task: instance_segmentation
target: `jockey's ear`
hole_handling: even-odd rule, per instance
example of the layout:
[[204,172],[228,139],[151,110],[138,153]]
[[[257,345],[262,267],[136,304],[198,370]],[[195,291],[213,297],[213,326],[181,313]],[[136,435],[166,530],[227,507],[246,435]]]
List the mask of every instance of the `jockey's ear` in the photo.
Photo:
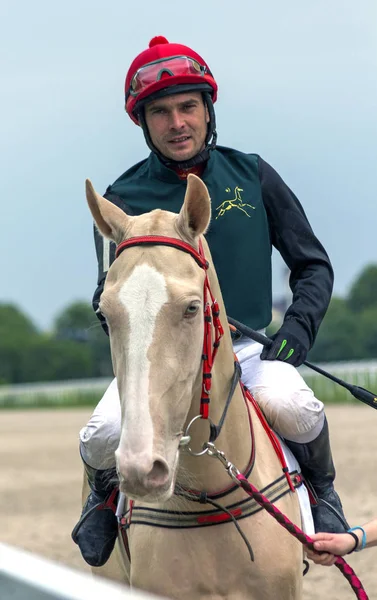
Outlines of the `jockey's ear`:
[[177,224],[179,229],[185,234],[195,238],[206,232],[211,218],[211,203],[208,191],[206,186],[200,178],[193,174],[189,174],[187,178],[187,188],[183,205],[179,214]]
[[86,179],[86,195],[87,201],[95,222],[102,235],[112,240],[118,244],[126,237],[126,233],[129,228],[132,217],[128,216],[119,208],[104,198],[96,192],[90,180]]

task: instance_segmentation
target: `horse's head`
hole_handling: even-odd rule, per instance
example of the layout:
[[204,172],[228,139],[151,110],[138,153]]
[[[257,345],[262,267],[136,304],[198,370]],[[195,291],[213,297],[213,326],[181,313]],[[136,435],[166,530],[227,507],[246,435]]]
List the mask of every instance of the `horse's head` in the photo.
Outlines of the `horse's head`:
[[[188,253],[162,245],[136,245],[123,251],[109,269],[99,308],[106,318],[109,329],[112,359],[120,396],[122,417],[121,435],[116,457],[121,490],[130,497],[151,502],[169,499],[173,492],[178,463],[179,443],[183,434],[183,429],[193,398],[199,403],[202,382],[201,359],[203,344],[203,292],[205,272]],[[132,237],[150,235],[165,236],[183,240],[197,248],[199,236],[205,232],[210,220],[210,199],[205,184],[194,175],[189,175],[184,203],[179,214],[158,210],[136,217],[129,216],[95,192],[91,184],[87,180],[87,200],[97,226],[101,233],[118,244]]]

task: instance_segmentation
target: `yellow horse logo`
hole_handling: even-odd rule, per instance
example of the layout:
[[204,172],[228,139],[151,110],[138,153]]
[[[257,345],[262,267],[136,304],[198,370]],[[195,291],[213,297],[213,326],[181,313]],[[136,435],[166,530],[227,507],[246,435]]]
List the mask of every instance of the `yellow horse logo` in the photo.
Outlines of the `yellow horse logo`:
[[[219,211],[216,217],[216,219],[225,215],[225,213],[233,208],[237,208],[246,214],[246,216],[250,218],[251,215],[247,213],[247,208],[255,210],[255,207],[249,204],[243,202],[243,199],[241,198],[241,194],[244,190],[237,185],[234,190],[235,197],[232,199],[224,201],[215,209]],[[231,190],[229,187],[224,190],[228,193],[232,191]]]

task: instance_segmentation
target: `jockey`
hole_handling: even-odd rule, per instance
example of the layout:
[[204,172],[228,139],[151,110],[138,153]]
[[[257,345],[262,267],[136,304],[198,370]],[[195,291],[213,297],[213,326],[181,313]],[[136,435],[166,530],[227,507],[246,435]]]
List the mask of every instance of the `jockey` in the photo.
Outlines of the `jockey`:
[[[329,304],[333,283],[333,271],[325,250],[314,234],[299,201],[273,168],[259,156],[216,145],[217,138],[214,106],[217,96],[217,83],[204,59],[187,46],[168,42],[163,36],[152,38],[148,48],[137,56],[129,68],[125,83],[125,109],[130,118],[141,127],[147,144],[151,151],[148,158],[130,168],[106,190],[105,197],[130,215],[138,215],[158,208],[178,213],[184,198],[188,173],[194,173],[204,180],[212,200],[212,223],[206,236],[220,283],[228,316],[262,333],[271,321],[272,301],[271,251],[273,246],[279,251],[290,271],[290,286],[294,296],[271,346],[268,350],[239,332],[234,336],[234,349],[242,368],[242,380],[251,391],[272,427],[283,437],[300,464],[302,471],[318,497],[318,504],[312,509],[316,531],[343,532],[348,528],[339,498],[334,488],[335,471],[331,453],[328,427],[322,402],[316,398],[296,369],[305,361]],[[112,511],[94,509],[99,504],[103,504],[113,488],[116,474],[114,453],[118,446],[120,434],[120,403],[115,379],[95,410],[88,424],[80,431],[80,450],[91,490],[84,507],[82,516],[72,535],[86,561],[93,566],[102,566],[111,554],[117,535],[117,519]],[[108,269],[114,259],[115,245],[94,231],[99,270],[97,287],[93,300],[94,309],[106,332],[107,325],[98,307]]]

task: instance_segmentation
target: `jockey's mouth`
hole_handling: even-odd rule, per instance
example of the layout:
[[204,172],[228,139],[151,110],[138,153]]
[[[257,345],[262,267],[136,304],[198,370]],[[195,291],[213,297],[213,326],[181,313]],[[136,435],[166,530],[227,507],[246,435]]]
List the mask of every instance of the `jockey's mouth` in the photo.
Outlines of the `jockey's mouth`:
[[169,143],[173,143],[174,144],[179,143],[183,143],[192,138],[190,137],[192,136],[179,136],[181,137],[177,137],[171,140],[169,140]]

